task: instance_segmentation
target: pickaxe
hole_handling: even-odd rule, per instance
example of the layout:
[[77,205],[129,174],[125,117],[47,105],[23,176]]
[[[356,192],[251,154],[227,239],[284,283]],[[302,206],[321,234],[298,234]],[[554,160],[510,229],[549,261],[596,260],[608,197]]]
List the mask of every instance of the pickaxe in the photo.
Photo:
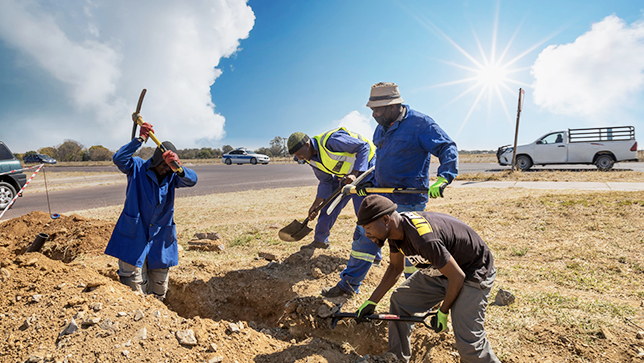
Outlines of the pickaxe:
[[[142,105],[143,99],[146,93],[146,89],[143,89],[140,96],[137,106],[136,112],[132,114],[132,118],[134,122],[132,133],[132,139],[134,139],[135,134],[137,125],[141,126],[144,122],[140,114],[140,110]],[[164,154],[167,150],[163,144],[157,138],[151,130],[148,135],[155,143],[159,147]],[[175,161],[173,161],[171,166],[173,170],[177,173],[181,174],[183,171],[182,167]]]

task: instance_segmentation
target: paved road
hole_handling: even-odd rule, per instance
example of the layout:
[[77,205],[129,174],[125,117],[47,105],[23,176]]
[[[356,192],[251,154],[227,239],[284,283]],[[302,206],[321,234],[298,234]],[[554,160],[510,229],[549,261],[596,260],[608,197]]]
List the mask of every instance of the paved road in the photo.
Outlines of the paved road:
[[[276,188],[310,186],[316,185],[317,181],[310,167],[306,165],[290,164],[270,164],[268,165],[234,165],[230,166],[222,165],[211,165],[191,166],[198,173],[199,181],[195,187],[178,189],[177,197],[206,195],[217,193]],[[64,213],[72,211],[122,204],[125,199],[125,183],[120,184],[79,188],[69,190],[53,191],[48,194],[52,213]],[[45,193],[29,193],[29,186],[25,191],[24,196],[19,198],[11,209],[4,214],[3,220],[17,217],[36,210],[48,212],[47,197]],[[460,173],[498,172],[509,169],[493,163],[460,163]],[[103,166],[99,167],[57,167],[48,169],[47,173],[78,171],[83,172],[118,172],[115,166]],[[614,168],[618,170],[627,170],[644,171],[644,163],[619,163]],[[595,169],[594,166],[577,166],[545,167],[550,170],[580,170]],[[437,166],[433,163],[429,175],[435,175]],[[536,170],[544,169],[544,167],[536,167]]]

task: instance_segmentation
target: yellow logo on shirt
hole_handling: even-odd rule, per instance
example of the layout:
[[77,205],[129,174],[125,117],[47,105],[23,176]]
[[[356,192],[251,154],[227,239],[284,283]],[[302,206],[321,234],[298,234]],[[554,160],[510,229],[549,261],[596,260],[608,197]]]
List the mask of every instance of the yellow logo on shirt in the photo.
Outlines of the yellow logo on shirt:
[[410,212],[412,213],[407,213],[410,218],[413,224],[417,230],[420,236],[433,232],[433,230],[431,226],[425,218],[416,213]]

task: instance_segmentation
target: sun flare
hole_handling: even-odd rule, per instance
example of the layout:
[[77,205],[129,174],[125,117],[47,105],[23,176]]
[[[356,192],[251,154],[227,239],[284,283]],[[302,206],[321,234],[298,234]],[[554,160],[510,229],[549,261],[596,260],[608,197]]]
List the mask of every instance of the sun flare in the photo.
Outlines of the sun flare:
[[475,57],[468,52],[423,15],[407,8],[408,14],[433,33],[438,33],[463,55],[471,63],[466,65],[439,59],[433,59],[438,61],[463,70],[469,73],[466,77],[452,81],[446,82],[425,87],[423,89],[442,87],[465,84],[470,86],[440,108],[445,108],[468,94],[478,91],[476,96],[459,129],[455,136],[459,135],[483,98],[487,99],[488,109],[487,116],[490,117],[492,106],[492,98],[497,98],[509,124],[513,125],[513,119],[506,102],[511,97],[517,97],[517,89],[509,86],[512,85],[531,89],[530,85],[513,78],[511,75],[531,69],[529,67],[515,68],[514,65],[521,59],[550,39],[556,34],[551,35],[538,42],[510,60],[506,61],[509,49],[518,33],[521,25],[516,30],[501,53],[497,55],[497,33],[499,18],[500,1],[497,1],[496,12],[493,27],[491,49],[487,53],[483,48],[475,31],[473,33],[479,52],[479,56]]
[[479,71],[476,77],[478,83],[488,87],[493,87],[497,86],[506,81],[506,77],[508,73],[507,69],[505,67],[495,64],[491,64],[479,70]]

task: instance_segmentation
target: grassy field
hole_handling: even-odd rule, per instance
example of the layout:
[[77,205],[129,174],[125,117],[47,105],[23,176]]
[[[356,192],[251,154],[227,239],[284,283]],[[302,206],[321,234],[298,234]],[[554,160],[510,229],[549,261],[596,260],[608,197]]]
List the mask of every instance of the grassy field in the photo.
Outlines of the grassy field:
[[[498,274],[493,293],[499,288],[510,290],[518,299],[509,307],[489,306],[487,322],[488,334],[500,357],[510,357],[529,343],[524,340],[526,332],[536,326],[549,326],[555,329],[576,328],[576,336],[591,346],[602,326],[622,331],[636,331],[625,319],[644,325],[642,305],[644,301],[644,192],[604,192],[513,189],[501,190],[493,189],[453,188],[445,199],[430,201],[427,210],[451,214],[473,227],[489,245],[494,255]],[[302,220],[315,194],[315,187],[240,192],[179,199],[176,203],[176,220],[180,242],[184,245],[195,232],[219,232],[229,249],[226,254],[208,254],[208,260],[251,260],[260,251],[288,254],[295,253],[301,244],[310,242],[311,236],[299,243],[286,243],[278,239],[277,230],[295,219]],[[349,208],[345,208],[334,228],[331,237],[332,250],[348,250],[355,219]],[[120,212],[120,206],[80,212],[85,216],[116,221]],[[347,303],[347,310],[357,307],[372,291],[376,284],[364,285],[361,294]],[[189,251],[186,253],[198,255],[203,253]]]

